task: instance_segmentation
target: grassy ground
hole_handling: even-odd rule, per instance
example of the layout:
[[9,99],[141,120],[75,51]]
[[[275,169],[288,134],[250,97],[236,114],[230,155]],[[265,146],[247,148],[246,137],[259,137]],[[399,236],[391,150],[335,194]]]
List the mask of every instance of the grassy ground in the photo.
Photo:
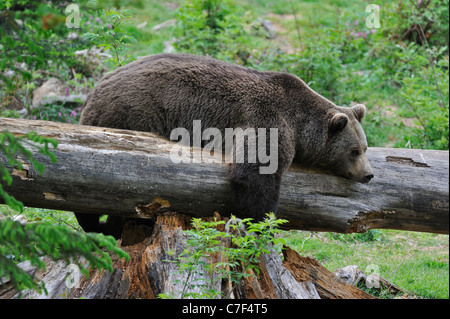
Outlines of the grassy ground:
[[[364,234],[347,234],[321,233],[298,231],[293,231],[285,233],[287,244],[304,256],[312,257],[320,261],[323,266],[333,272],[337,269],[350,265],[355,265],[367,274],[371,273],[370,269],[373,267],[378,270],[379,275],[404,290],[409,298],[449,298],[449,235],[442,235],[391,230],[372,230]],[[384,292],[368,291],[381,298],[391,298],[396,297]]]

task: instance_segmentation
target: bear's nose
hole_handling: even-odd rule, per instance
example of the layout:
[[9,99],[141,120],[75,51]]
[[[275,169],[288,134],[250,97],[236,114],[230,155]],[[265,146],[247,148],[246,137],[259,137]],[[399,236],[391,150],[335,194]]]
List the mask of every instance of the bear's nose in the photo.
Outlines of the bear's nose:
[[366,175],[364,178],[364,180],[367,184],[374,176],[373,174],[368,174],[370,175]]

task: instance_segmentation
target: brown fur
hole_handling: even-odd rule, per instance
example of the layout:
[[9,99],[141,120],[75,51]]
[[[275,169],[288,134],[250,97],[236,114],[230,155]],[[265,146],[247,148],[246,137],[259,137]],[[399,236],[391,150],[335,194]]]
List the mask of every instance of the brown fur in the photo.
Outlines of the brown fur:
[[215,127],[222,131],[226,128],[278,128],[278,171],[270,175],[261,175],[258,171],[259,164],[232,164],[229,178],[235,191],[236,203],[240,210],[240,215],[260,219],[269,211],[276,211],[282,175],[293,161],[306,165],[325,167],[339,175],[366,183],[373,175],[365,154],[367,143],[360,122],[365,113],[365,107],[361,105],[350,108],[339,107],[315,92],[296,76],[277,72],[262,72],[223,62],[211,58],[184,54],[160,54],[146,57],[122,67],[105,76],[89,95],[80,120],[80,124],[153,132],[168,139],[173,128],[182,127],[192,131],[193,120],[202,120],[202,128]]

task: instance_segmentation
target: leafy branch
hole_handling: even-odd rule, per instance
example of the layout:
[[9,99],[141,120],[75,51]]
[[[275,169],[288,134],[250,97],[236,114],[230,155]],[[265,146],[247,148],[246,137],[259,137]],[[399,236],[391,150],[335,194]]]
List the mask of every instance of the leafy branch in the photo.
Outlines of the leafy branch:
[[[280,239],[275,239],[274,235],[279,232],[277,227],[288,221],[276,218],[274,214],[269,214],[265,220],[254,223],[251,218],[241,219],[232,216],[225,226],[226,232],[217,229],[226,223],[222,221],[204,221],[199,218],[193,218],[192,223],[193,228],[185,231],[188,237],[186,249],[172,260],[167,261],[176,263],[180,275],[184,274],[186,279],[182,283],[182,290],[178,292],[181,299],[188,297],[197,298],[215,298],[220,295],[229,298],[235,289],[245,278],[258,275],[260,271],[258,264],[262,253],[269,254],[271,250],[282,249],[277,245],[284,242]],[[232,286],[224,293],[215,289],[223,279],[228,279]],[[159,298],[172,298],[176,296],[168,294],[160,294]]]
[[415,27],[420,38],[422,42],[426,47],[427,49],[426,51],[428,55],[428,59],[432,72],[437,93],[439,97],[438,102],[441,108],[443,109],[445,108],[445,104],[443,95],[439,86],[439,85],[436,74],[435,67],[435,58],[430,47],[424,31],[421,25],[418,21],[417,15],[414,9],[411,9],[412,15],[413,13],[414,18],[417,22],[415,23]]
[[129,42],[135,38],[129,36],[127,32],[123,27],[126,23],[131,20],[131,13],[127,10],[122,10],[118,11],[110,9],[108,10],[104,10],[103,15],[103,19],[107,21],[100,26],[96,33],[90,32],[84,34],[84,38],[95,43],[99,46],[104,47],[105,50],[111,49],[114,56],[109,59],[116,67],[124,66],[125,61],[131,57],[126,52],[126,47],[129,46]]
[[47,256],[54,260],[63,260],[67,262],[76,264],[84,275],[88,276],[88,269],[80,260],[85,259],[91,268],[105,269],[112,272],[112,261],[109,252],[116,254],[121,258],[129,259],[128,255],[116,245],[114,237],[101,234],[77,232],[64,226],[56,226],[47,222],[23,224],[17,221],[7,219],[0,222],[0,277],[11,281],[15,289],[19,291],[26,289],[35,289],[40,293],[47,292],[43,283],[36,282],[34,278],[17,265],[18,261],[29,260],[31,264],[39,269],[45,269],[45,264],[41,257]]

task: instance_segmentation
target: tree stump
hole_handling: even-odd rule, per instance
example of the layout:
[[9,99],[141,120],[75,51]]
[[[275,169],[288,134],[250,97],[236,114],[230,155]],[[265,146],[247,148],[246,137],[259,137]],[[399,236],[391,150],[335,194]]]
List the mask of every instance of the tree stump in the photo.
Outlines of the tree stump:
[[[174,212],[168,212],[158,216],[153,228],[140,231],[136,228],[143,226],[128,224],[122,236],[122,243],[130,233],[139,233],[144,237],[139,243],[121,247],[131,256],[129,261],[114,259],[113,264],[114,271],[111,273],[104,271],[91,270],[88,278],[78,274],[74,268],[61,262],[46,261],[47,267],[45,271],[37,270],[28,266],[27,270],[37,278],[44,281],[48,291],[47,295],[37,293],[32,291],[24,292],[22,298],[47,298],[130,299],[155,299],[160,294],[175,294],[181,290],[185,276],[177,271],[177,265],[166,260],[172,258],[168,252],[173,251],[176,256],[186,248],[186,235],[182,232],[190,227],[190,217]],[[233,292],[230,298],[241,299],[339,299],[343,298],[362,299],[370,299],[374,297],[347,283],[323,267],[316,261],[311,258],[301,256],[286,246],[283,251],[284,261],[277,253],[262,254],[259,263],[260,272],[258,276],[251,276],[243,279]],[[0,299],[17,298],[18,294],[11,287],[7,281],[0,284]],[[229,285],[225,279],[218,288],[224,290]],[[134,235],[133,242],[138,239]],[[215,218],[221,218],[216,214]]]

